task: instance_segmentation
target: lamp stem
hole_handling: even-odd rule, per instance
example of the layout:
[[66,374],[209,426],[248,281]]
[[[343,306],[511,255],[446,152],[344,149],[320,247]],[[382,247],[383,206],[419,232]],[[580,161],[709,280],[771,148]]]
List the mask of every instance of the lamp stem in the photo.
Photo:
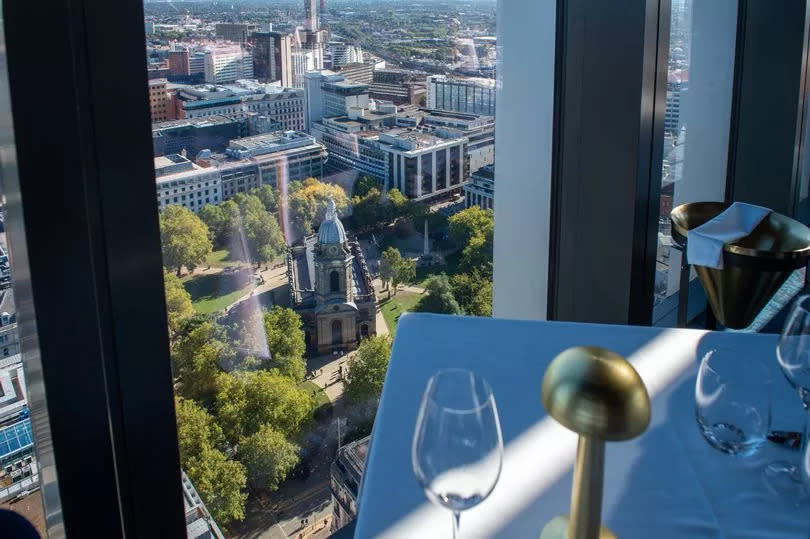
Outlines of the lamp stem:
[[599,537],[601,513],[605,449],[605,442],[601,439],[580,435],[578,442],[576,461],[574,470],[570,518],[569,522],[568,539],[591,539]]

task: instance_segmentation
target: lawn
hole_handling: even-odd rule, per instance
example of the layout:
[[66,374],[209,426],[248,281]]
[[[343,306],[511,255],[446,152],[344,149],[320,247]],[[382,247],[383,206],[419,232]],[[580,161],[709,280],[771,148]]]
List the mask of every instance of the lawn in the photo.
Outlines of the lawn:
[[184,286],[191,296],[193,306],[199,314],[208,314],[222,310],[241,297],[249,293],[251,286],[252,272],[248,269],[239,270],[207,275],[201,275],[184,282]]
[[384,299],[380,304],[385,321],[391,335],[393,336],[395,332],[395,328],[400,315],[412,309],[423,295],[413,292],[399,291],[396,296],[392,295],[390,299]]
[[207,266],[224,268],[230,266],[241,265],[245,265],[244,262],[237,260],[231,260],[229,251],[225,248],[220,250],[214,251],[206,257],[205,263],[201,265]]
[[312,394],[314,391],[315,401],[315,406],[314,410],[319,410],[322,406],[326,406],[331,404],[330,400],[322,388],[321,389],[318,385],[311,381],[304,381],[297,387],[308,391]]

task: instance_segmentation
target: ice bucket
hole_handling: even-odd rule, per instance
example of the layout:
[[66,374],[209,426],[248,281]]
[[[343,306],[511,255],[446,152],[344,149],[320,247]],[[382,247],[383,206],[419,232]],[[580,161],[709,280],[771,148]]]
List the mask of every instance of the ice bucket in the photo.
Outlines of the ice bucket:
[[[695,269],[717,320],[728,328],[737,329],[747,328],[793,271],[806,265],[810,254],[810,229],[797,221],[772,211],[748,236],[726,244],[723,251],[724,269],[718,269],[695,265]],[[687,232],[705,223],[728,208],[729,204],[718,202],[696,202],[679,205],[670,214],[672,240],[686,252]]]

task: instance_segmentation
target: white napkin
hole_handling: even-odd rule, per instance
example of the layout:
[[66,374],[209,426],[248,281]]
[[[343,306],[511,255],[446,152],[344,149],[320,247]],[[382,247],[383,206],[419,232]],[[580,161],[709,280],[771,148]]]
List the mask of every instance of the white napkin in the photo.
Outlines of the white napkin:
[[771,212],[768,208],[735,201],[729,208],[697,228],[688,231],[687,240],[687,259],[689,264],[705,266],[723,270],[723,249],[725,244],[741,238],[749,234]]

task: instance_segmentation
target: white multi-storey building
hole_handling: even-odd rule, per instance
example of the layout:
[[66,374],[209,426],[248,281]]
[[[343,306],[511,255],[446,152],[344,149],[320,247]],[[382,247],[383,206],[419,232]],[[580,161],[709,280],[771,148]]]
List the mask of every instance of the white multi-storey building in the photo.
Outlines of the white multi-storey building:
[[484,209],[494,209],[494,165],[487,165],[476,172],[470,175],[470,180],[464,185],[463,189],[465,197],[465,207],[467,208],[476,205]]
[[363,61],[363,51],[359,46],[353,45],[348,45],[342,42],[330,42],[328,48],[331,58],[332,67],[340,66],[349,64],[362,63]]
[[206,46],[205,50],[204,67],[205,81],[209,83],[222,83],[231,82],[241,79],[248,79],[253,78],[253,55],[238,45]]
[[390,128],[385,125],[396,119],[396,112],[389,113],[385,110],[369,110],[353,111],[353,116],[327,118],[312,124],[312,134],[324,144],[329,154],[330,166],[355,170],[359,173],[376,177],[384,191],[395,188],[411,199],[422,200],[460,191],[469,173],[465,152],[468,138],[452,136],[448,133],[441,134],[415,128]]
[[203,85],[179,90],[177,94],[177,114],[182,119],[198,118],[239,113],[257,113],[279,123],[284,130],[304,131],[305,127],[305,102],[303,89],[283,88],[241,80],[231,85]]
[[344,76],[328,70],[307,72],[305,78],[305,92],[307,105],[306,124],[307,129],[310,129],[312,124],[325,118],[348,115],[352,109],[361,109],[368,108],[370,103],[367,85],[345,80]]
[[217,204],[223,200],[221,194],[221,179],[219,170],[213,167],[204,168],[192,162],[182,155],[173,154],[154,158],[158,207],[162,209],[171,204],[180,205],[194,212],[198,211],[206,204]]

